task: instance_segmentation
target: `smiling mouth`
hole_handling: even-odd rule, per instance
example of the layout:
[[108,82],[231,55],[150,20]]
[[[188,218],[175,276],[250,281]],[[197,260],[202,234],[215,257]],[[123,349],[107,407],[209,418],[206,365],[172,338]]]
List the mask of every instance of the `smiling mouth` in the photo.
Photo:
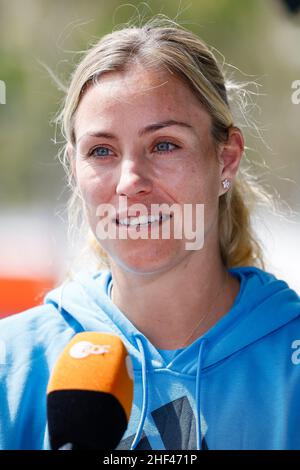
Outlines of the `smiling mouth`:
[[165,221],[170,219],[171,217],[172,219],[172,214],[161,214],[158,216],[144,216],[136,217],[120,218],[122,219],[117,218],[115,221],[116,224],[121,227],[131,228],[132,227],[139,227],[141,228],[150,226],[158,223],[161,224]]

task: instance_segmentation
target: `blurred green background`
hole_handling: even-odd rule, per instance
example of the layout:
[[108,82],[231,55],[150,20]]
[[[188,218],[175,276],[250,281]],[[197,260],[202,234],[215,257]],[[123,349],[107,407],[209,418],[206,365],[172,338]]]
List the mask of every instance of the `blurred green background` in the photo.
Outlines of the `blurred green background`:
[[[131,0],[129,4],[115,0],[71,0],[0,0],[0,79],[6,83],[6,104],[0,104],[0,263],[2,272],[38,273],[48,271],[55,274],[63,272],[69,255],[66,249],[66,229],[62,212],[67,195],[64,185],[64,173],[56,157],[60,145],[55,143],[55,126],[50,122],[58,111],[63,95],[40,62],[46,64],[65,84],[78,59],[78,51],[85,49],[99,37],[135,17],[148,17],[158,13],[163,13],[195,32],[224,55],[226,62],[232,64],[247,75],[237,72],[237,80],[255,80],[261,85],[256,100],[261,110],[254,109],[254,115],[260,124],[264,138],[270,149],[255,135],[246,135],[247,145],[254,150],[248,152],[248,157],[260,163],[265,160],[270,169],[261,169],[260,179],[269,187],[274,189],[276,198],[283,200],[296,213],[300,212],[300,161],[299,157],[300,137],[300,105],[292,104],[292,82],[300,78],[300,17],[289,13],[280,0],[180,0],[150,1],[146,4]],[[271,269],[286,276],[296,288],[300,285],[299,265],[300,261],[300,225],[296,215],[290,222],[275,218],[269,214],[270,227],[258,227],[266,244]]]

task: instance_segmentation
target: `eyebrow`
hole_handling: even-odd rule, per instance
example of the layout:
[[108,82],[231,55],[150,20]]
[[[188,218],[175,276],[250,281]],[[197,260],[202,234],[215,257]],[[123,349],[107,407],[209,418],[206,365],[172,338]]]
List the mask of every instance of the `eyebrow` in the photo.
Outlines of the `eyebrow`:
[[[178,126],[190,129],[194,129],[192,128],[194,127],[187,123],[182,121],[170,120],[167,120],[163,121],[151,124],[140,130],[138,134],[140,137],[144,135],[166,127],[174,126]],[[117,139],[117,137],[113,134],[108,132],[102,131],[92,131],[82,135],[78,140],[78,142],[84,137],[87,135],[93,137],[101,137],[111,139]]]
[[163,121],[146,126],[145,128],[140,131],[139,132],[139,136],[141,136],[145,134],[150,133],[163,128],[173,126],[179,126],[187,128],[192,129],[192,126],[189,124],[181,121],[171,120],[165,120],[167,121]]

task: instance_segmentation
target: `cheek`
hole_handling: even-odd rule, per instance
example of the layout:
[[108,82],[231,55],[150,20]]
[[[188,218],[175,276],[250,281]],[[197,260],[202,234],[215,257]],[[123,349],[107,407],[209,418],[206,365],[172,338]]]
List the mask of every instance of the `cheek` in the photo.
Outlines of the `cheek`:
[[219,185],[219,171],[217,162],[214,160],[214,156],[208,154],[206,157],[197,162],[194,162],[190,171],[191,176],[190,177],[190,186],[194,193],[198,194],[202,201],[208,203],[208,204],[212,203],[214,205],[218,203]]
[[91,166],[86,164],[78,163],[77,166],[77,181],[80,192],[87,206],[96,206],[101,203],[107,202],[112,194],[112,178],[111,173],[105,172],[101,172],[101,173]]
[[185,164],[179,165],[174,173],[170,172],[168,176],[167,183],[171,193],[178,200],[182,202],[187,202],[191,203],[196,202],[204,203],[207,201],[211,200],[216,192],[216,174],[210,170],[212,169],[204,165],[199,161],[195,161],[185,162]]

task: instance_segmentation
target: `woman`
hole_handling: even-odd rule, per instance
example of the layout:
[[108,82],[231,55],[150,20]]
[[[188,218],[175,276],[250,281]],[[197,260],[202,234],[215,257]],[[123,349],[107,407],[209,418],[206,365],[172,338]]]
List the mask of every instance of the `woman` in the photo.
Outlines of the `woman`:
[[[80,273],[46,296],[44,305],[2,321],[1,338],[6,347],[6,360],[1,372],[1,446],[6,449],[41,449],[49,447],[46,420],[45,396],[49,376],[60,352],[76,333],[83,331],[111,331],[118,334],[128,349],[134,365],[134,403],[128,428],[119,446],[124,449],[300,449],[297,419],[300,376],[295,358],[300,312],[300,299],[285,283],[262,270],[262,255],[251,229],[249,203],[256,189],[239,168],[244,149],[243,135],[233,118],[224,77],[212,53],[198,37],[172,23],[161,24],[154,19],[142,27],[124,29],[105,36],[85,56],[73,75],[61,115],[66,142],[64,162],[73,191],[69,210],[80,209],[92,235],[91,244],[99,260],[106,263],[106,267],[91,275]],[[175,236],[176,229],[186,223],[186,219],[174,217],[177,210],[182,215],[187,208],[204,207],[204,214],[199,224],[199,213],[189,212],[188,222],[198,225],[197,231],[205,240],[198,249],[188,249],[186,230],[181,238]],[[103,236],[102,207],[114,209],[106,219],[108,229],[118,228],[118,236]],[[146,211],[141,216],[129,210],[136,204]],[[162,229],[169,223],[169,237],[162,237]],[[162,204],[164,209],[153,213],[153,206]],[[160,232],[158,237],[151,236],[154,227]]]

